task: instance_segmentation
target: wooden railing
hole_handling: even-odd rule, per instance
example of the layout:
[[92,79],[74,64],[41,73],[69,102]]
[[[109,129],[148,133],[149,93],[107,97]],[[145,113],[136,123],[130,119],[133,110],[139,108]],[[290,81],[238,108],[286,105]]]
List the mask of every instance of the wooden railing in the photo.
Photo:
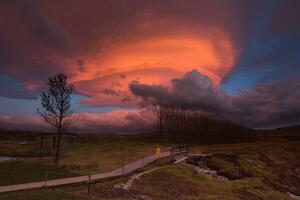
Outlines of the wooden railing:
[[170,151],[172,156],[176,155],[183,154],[188,154],[189,152],[189,147],[187,146],[174,146],[176,147],[172,147]]

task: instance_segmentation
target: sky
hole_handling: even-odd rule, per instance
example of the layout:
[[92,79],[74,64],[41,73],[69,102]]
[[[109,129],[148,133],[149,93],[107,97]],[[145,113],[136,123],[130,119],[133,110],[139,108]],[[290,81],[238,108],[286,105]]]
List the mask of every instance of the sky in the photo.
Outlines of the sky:
[[157,102],[171,103],[199,110],[206,116],[230,121],[254,128],[270,128],[300,124],[300,22],[300,1],[294,0],[164,0],[55,0],[49,1],[29,0],[1,0],[0,8],[0,128],[13,129],[51,130],[36,113],[36,108],[40,106],[39,94],[46,89],[47,78],[61,72],[68,75],[69,81],[75,88],[71,104],[78,110],[74,117],[73,129],[82,132],[139,132],[149,129],[153,120],[149,106]]

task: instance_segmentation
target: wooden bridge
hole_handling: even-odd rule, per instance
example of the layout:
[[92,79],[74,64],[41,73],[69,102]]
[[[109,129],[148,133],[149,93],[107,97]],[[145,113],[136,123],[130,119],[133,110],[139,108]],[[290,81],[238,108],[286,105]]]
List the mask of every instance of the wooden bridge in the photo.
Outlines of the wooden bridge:
[[172,156],[183,155],[188,154],[189,152],[189,147],[186,145],[182,145],[184,146],[175,146],[171,148],[170,153]]

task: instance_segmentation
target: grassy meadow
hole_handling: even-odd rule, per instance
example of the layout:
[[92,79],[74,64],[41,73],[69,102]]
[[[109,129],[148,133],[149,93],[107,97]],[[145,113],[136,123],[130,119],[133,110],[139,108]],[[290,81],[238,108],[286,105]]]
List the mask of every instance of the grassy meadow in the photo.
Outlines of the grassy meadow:
[[[143,157],[155,154],[155,149],[157,144],[152,143],[148,143],[140,141],[133,141],[124,139],[124,140],[117,139],[112,141],[88,143],[82,144],[73,149],[70,150],[63,153],[61,161],[61,165],[65,166],[68,168],[73,168],[77,169],[80,173],[87,173],[91,169],[94,173],[103,172],[107,172],[122,166],[123,163],[129,163],[139,159]],[[162,151],[167,150],[167,148],[163,146]]]
[[[216,171],[219,175],[227,178],[229,180],[220,180],[213,176],[205,174],[196,174],[194,170],[190,165],[181,164],[172,164],[172,157],[158,160],[138,172],[145,171],[158,167],[163,167],[143,175],[134,181],[129,190],[117,189],[115,185],[129,181],[131,175],[110,180],[102,181],[95,183],[91,186],[91,194],[87,195],[87,185],[68,186],[51,189],[42,189],[0,194],[0,199],[9,200],[22,199],[27,200],[45,200],[49,199],[64,200],[72,199],[79,200],[108,200],[143,199],[164,200],[173,199],[184,200],[188,199],[195,200],[223,199],[228,200],[260,200],[264,199],[281,200],[293,200],[287,193],[290,192],[296,195],[300,195],[300,140],[286,139],[271,139],[250,143],[225,144],[211,145],[195,145],[190,147],[193,153],[210,153],[214,155],[207,159],[207,166]],[[5,144],[7,148],[14,149],[15,154],[11,153],[11,156],[28,155],[13,161],[0,162],[0,185],[4,185],[43,180],[45,176],[45,171],[49,170],[49,179],[67,177],[85,174],[90,170],[94,173],[109,171],[121,166],[125,163],[129,163],[144,156],[155,154],[156,143],[139,138],[113,136],[107,137],[83,137],[73,148],[63,149],[60,164],[56,166],[52,164],[51,154],[39,153],[32,144],[11,140],[2,140],[0,144]],[[198,163],[197,158],[188,158],[187,163]],[[162,147],[162,151],[166,151],[168,147]],[[27,157],[31,153],[34,157]],[[25,145],[26,149],[19,146]],[[1,151],[5,152],[3,146]]]
[[[48,180],[88,174],[89,172],[96,173],[108,172],[121,166],[146,156],[154,154],[157,144],[115,136],[106,137],[106,136],[86,136],[79,139],[78,143],[72,147],[63,149],[59,165],[53,165],[52,152],[48,152],[44,150],[37,149],[34,144],[33,140],[22,141],[22,142],[15,140],[4,140],[0,141],[0,155],[7,156],[16,157],[17,160],[0,162],[0,185],[16,184],[35,181],[41,181],[45,179],[46,170],[48,173]],[[166,150],[166,148],[162,146],[162,150]]]
[[[196,174],[192,168],[183,164],[170,164],[169,160],[165,159],[154,163],[143,170],[145,170],[159,166],[166,166],[153,172],[143,175],[140,179],[135,181],[129,191],[114,189],[114,186],[119,182],[126,182],[126,177],[119,179],[97,183],[92,186],[92,193],[91,198],[96,199],[147,199],[164,200],[173,199],[184,200],[188,199],[197,200],[212,200],[216,199],[235,200],[241,199],[244,200],[261,200],[265,199],[280,200],[294,200],[286,193],[289,192],[299,195],[300,188],[299,186],[300,176],[299,171],[300,141],[285,141],[284,143],[279,141],[261,142],[249,144],[236,144],[201,146],[194,147],[194,151],[201,149],[205,152],[212,152],[214,155],[207,161],[210,168],[217,170],[218,174],[229,179],[226,181],[217,179],[216,177],[204,174]],[[87,196],[87,186],[65,187],[64,192],[75,194],[79,196]]]

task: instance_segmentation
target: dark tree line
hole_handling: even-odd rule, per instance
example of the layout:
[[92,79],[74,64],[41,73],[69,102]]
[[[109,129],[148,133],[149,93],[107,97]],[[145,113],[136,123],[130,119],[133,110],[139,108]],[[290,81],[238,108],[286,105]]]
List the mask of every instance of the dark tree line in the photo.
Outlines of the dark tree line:
[[230,122],[210,119],[203,116],[200,111],[196,110],[188,109],[183,106],[176,106],[169,104],[160,104],[155,106],[154,107],[154,111],[157,121],[157,129],[159,133],[159,139],[161,143],[190,144],[210,144],[223,143],[246,142],[255,141],[255,136],[254,131],[250,129]]

